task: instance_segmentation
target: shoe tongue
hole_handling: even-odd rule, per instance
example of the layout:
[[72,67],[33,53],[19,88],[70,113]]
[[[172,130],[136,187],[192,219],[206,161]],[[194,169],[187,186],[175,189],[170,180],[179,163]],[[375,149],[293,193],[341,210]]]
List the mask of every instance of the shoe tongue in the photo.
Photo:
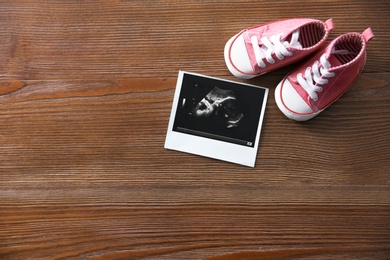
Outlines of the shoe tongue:
[[347,55],[352,53],[346,49],[343,49],[337,50],[333,47],[331,50],[330,54],[335,55]]
[[283,42],[284,40],[284,45],[288,47],[294,47],[292,48],[302,49],[302,46],[300,42],[299,41],[299,33],[300,33],[299,29],[295,31],[294,31],[291,33],[282,38]]
[[334,46],[328,51],[327,56],[328,61],[332,64],[332,67],[336,67],[347,63],[353,59],[357,54],[356,53],[346,49],[336,49]]

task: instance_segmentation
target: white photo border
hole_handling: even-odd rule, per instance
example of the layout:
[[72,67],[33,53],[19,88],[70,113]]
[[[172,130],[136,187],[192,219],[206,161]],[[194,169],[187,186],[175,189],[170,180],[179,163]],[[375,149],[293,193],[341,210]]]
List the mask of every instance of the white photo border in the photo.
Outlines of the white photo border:
[[[184,71],[179,71],[170,117],[164,148],[194,154],[230,162],[247,166],[254,168],[255,164],[263,120],[269,91],[268,88],[261,87],[244,83],[235,82],[227,80]],[[256,133],[255,143],[253,147],[231,143],[185,133],[179,132],[173,130],[180,95],[182,88],[183,79],[185,74],[227,82],[252,87],[264,89],[263,101]]]

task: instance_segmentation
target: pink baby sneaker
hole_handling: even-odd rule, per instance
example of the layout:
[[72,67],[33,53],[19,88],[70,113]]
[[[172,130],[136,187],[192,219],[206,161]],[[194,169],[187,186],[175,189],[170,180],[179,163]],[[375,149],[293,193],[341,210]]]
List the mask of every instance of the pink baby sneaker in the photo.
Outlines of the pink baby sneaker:
[[362,34],[356,33],[348,33],[340,36],[335,39],[306,62],[289,73],[278,85],[275,91],[275,96],[276,102],[279,108],[288,118],[299,121],[309,120],[320,113],[340,97],[353,83],[362,71],[366,61],[366,43],[374,37],[373,33],[369,27]]
[[260,26],[257,26],[243,30],[231,38],[226,44],[224,50],[224,55],[226,64],[231,73],[239,78],[245,79],[249,79],[290,64],[299,60],[319,49],[326,40],[329,32],[334,28],[332,18],[324,22],[318,20],[301,18],[291,19],[279,21]]

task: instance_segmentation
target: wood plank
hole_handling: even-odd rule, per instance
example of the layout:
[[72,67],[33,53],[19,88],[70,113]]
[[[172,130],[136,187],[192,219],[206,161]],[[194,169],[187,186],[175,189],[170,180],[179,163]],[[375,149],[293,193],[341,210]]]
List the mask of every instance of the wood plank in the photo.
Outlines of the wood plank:
[[350,31],[360,32],[371,26],[377,37],[369,44],[366,71],[373,72],[383,72],[388,70],[390,47],[387,43],[388,27],[390,8],[387,1],[377,1],[372,4],[356,3],[352,1],[321,1],[308,5],[305,1],[301,2],[282,1],[274,4],[264,4],[247,1],[189,1],[180,3],[173,1],[135,1],[99,1],[99,5],[92,1],[58,1],[54,2],[40,1],[16,1],[8,0],[2,9],[4,22],[0,34],[0,70],[3,77],[17,79],[90,79],[120,77],[175,77],[179,69],[197,72],[215,76],[224,76],[229,75],[223,60],[223,46],[230,37],[246,27],[285,18],[298,17],[312,17],[323,20],[333,17],[336,28],[330,33],[330,39]]

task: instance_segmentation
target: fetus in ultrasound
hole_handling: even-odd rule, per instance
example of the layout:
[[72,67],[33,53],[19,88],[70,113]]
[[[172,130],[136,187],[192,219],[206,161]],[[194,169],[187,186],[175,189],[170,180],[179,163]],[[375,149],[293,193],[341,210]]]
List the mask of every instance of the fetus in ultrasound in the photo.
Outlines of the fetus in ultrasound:
[[215,87],[196,105],[191,112],[192,115],[198,118],[209,118],[221,121],[226,128],[233,128],[238,126],[240,122],[244,115],[239,109],[237,105],[236,95],[233,90],[226,90],[216,87]]

